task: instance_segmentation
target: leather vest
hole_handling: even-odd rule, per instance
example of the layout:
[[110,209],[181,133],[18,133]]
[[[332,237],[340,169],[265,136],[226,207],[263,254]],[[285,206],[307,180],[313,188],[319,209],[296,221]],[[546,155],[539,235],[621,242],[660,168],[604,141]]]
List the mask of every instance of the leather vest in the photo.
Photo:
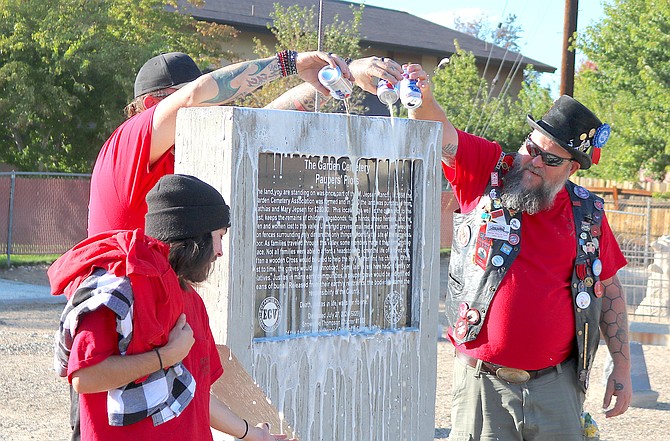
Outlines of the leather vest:
[[[485,191],[476,209],[466,214],[456,212],[454,216],[453,244],[450,259],[446,316],[452,328],[452,336],[457,345],[475,340],[480,332],[487,314],[491,301],[510,266],[518,255],[521,245],[522,213],[507,209],[501,203],[502,177],[513,163],[513,156],[502,154],[491,176]],[[566,188],[570,196],[576,232],[576,246],[577,250],[571,285],[575,323],[575,350],[578,362],[578,381],[584,392],[588,387],[590,370],[600,340],[599,321],[604,288],[599,278],[602,266],[599,256],[599,243],[604,204],[602,199],[592,194],[584,188],[567,181]]]

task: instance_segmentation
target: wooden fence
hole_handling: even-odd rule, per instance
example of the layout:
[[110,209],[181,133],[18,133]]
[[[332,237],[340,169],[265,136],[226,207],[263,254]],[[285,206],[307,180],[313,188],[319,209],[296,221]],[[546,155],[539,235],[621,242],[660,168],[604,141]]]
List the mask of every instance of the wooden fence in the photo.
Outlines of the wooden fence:
[[617,236],[629,238],[634,237],[645,238],[652,241],[661,236],[670,235],[670,201],[651,197],[653,192],[666,192],[670,190],[670,186],[665,183],[641,183],[619,182],[599,179],[581,178],[572,178],[573,182],[585,187],[604,198],[606,203],[607,217],[611,227]]

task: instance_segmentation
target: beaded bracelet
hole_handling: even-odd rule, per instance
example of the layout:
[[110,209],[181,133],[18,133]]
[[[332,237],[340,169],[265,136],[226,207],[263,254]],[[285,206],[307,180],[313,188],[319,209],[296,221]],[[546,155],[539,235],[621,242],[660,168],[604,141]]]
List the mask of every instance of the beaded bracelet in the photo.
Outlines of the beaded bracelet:
[[276,54],[281,72],[282,76],[285,77],[290,75],[294,75],[298,73],[296,64],[297,52],[289,50],[283,50]]

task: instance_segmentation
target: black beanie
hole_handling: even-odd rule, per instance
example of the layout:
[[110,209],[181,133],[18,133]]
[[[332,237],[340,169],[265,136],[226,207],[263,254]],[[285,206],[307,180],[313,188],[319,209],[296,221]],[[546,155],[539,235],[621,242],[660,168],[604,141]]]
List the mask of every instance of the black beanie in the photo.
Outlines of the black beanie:
[[229,208],[220,193],[210,185],[192,176],[175,174],[163,176],[146,196],[148,211],[145,218],[145,231],[147,235],[165,242],[188,238],[194,238],[219,229],[230,226]]

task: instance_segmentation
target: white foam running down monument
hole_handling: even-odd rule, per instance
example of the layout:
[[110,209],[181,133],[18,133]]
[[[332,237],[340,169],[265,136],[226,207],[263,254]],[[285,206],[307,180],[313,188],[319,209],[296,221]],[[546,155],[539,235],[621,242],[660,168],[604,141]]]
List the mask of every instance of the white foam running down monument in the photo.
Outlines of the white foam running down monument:
[[195,175],[219,189],[231,207],[232,228],[224,240],[224,252],[207,284],[199,290],[207,306],[216,342],[228,345],[302,441],[402,441],[434,439],[434,419],[439,281],[439,249],[441,170],[440,166],[441,124],[432,122],[384,118],[227,107],[181,109],[177,121],[176,172]]

